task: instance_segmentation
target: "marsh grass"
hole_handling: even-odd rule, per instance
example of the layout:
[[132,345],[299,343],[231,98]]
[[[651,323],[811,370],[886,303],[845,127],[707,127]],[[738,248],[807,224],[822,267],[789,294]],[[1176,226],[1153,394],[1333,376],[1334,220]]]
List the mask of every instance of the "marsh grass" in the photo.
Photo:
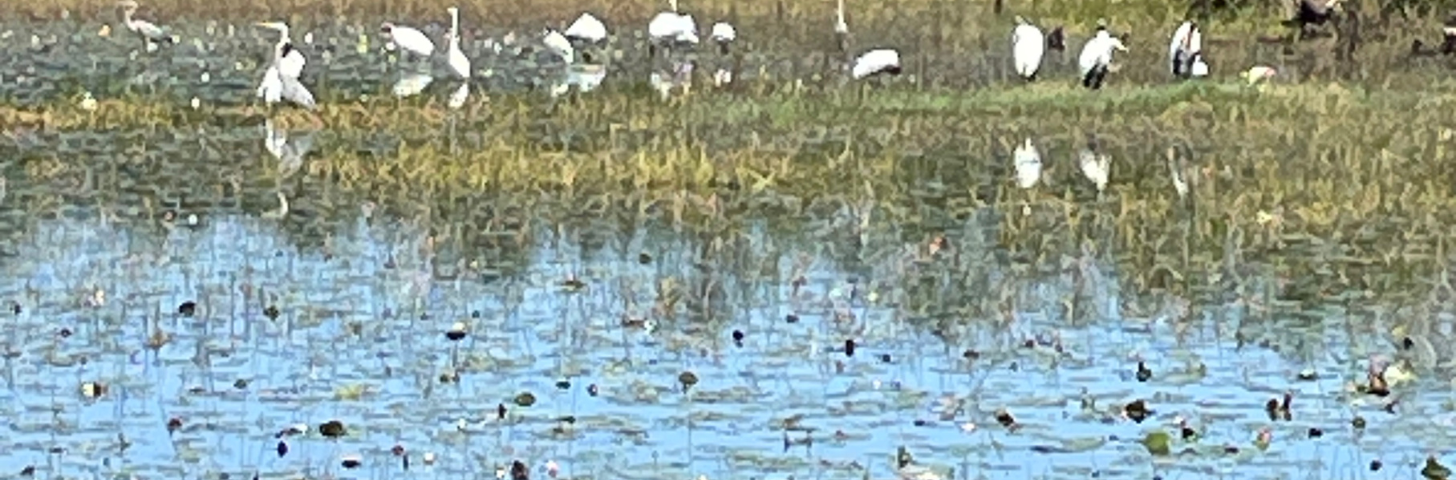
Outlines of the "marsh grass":
[[[1063,252],[1108,251],[1125,258],[1139,287],[1185,293],[1226,283],[1230,258],[1262,261],[1283,276],[1317,283],[1300,291],[1400,291],[1381,271],[1391,269],[1412,275],[1446,268],[1443,243],[1456,223],[1456,180],[1450,167],[1456,124],[1447,116],[1452,97],[1397,90],[1360,89],[1337,83],[1273,84],[1261,90],[1213,82],[1150,88],[1118,85],[1095,96],[1058,83],[964,91],[899,87],[810,91],[765,86],[752,93],[702,91],[668,102],[627,92],[580,95],[549,102],[536,94],[491,96],[454,112],[429,102],[384,101],[328,105],[316,114],[284,109],[274,112],[274,122],[293,129],[323,124],[337,146],[387,136],[400,139],[390,152],[323,147],[296,178],[278,178],[271,160],[222,167],[219,178],[258,179],[284,189],[312,216],[343,214],[365,199],[389,208],[427,208],[438,219],[477,215],[479,206],[516,213],[482,221],[520,234],[539,209],[566,213],[546,221],[583,222],[615,213],[725,235],[763,217],[786,227],[842,206],[872,205],[877,220],[896,227],[912,243],[939,232],[958,231],[973,218],[986,218],[1013,259],[1047,265]],[[244,109],[196,110],[176,104],[110,101],[89,112],[73,106],[0,111],[0,119],[48,131],[164,131],[182,126],[207,132],[258,126],[263,113]],[[1039,144],[1048,167],[1045,183],[1029,191],[1016,190],[1009,180],[1009,148],[1028,136]],[[1072,160],[1087,133],[1096,133],[1114,159],[1109,190],[1099,197]],[[1187,147],[1200,178],[1188,202],[1175,194],[1162,153],[1170,146]],[[58,153],[31,153],[26,173],[35,180],[62,184],[82,170]],[[259,210],[275,208],[270,197],[256,201]]]

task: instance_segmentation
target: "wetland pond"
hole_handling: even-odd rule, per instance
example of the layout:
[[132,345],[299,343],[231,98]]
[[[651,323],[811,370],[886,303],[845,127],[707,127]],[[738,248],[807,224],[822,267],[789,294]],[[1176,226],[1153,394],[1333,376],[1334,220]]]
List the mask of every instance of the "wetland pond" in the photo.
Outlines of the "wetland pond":
[[[796,216],[738,210],[725,230],[669,221],[660,207],[592,201],[593,211],[522,193],[509,209],[466,194],[458,205],[348,189],[309,165],[309,151],[395,153],[388,134],[327,134],[281,141],[253,130],[201,139],[178,130],[14,131],[0,147],[0,268],[5,436],[0,472],[50,478],[484,478],[491,475],[617,479],[952,478],[1411,478],[1454,444],[1447,311],[1440,296],[1403,303],[1346,291],[1295,301],[1246,293],[1278,289],[1284,277],[1240,274],[1238,296],[1140,291],[1119,251],[1043,252],[1040,263],[1004,251],[990,207],[919,232],[872,214],[883,206],[846,201]],[[150,63],[124,61],[130,42],[98,40],[91,24],[17,29],[0,59],[4,96],[14,105],[54,104],[84,88],[100,97],[129,93],[230,104],[247,102],[269,39],[217,40],[229,49],[190,39]],[[372,54],[348,60],[348,45],[310,69],[338,95],[385,89]],[[948,189],[882,200],[902,210],[949,208]],[[1388,357],[1395,369],[1367,375],[1372,356]],[[1389,384],[1389,396],[1366,395],[1373,378]],[[205,71],[215,80],[209,88],[188,90]]]

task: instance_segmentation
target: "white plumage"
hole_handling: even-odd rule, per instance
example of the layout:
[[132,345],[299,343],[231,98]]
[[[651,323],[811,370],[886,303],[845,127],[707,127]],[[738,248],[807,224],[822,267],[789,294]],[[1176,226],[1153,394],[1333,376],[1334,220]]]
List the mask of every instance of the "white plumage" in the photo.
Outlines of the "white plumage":
[[692,15],[682,15],[675,12],[660,12],[649,23],[648,31],[649,35],[654,41],[663,42],[678,42],[694,44],[698,43],[697,28]]
[[713,25],[710,36],[713,40],[720,42],[731,42],[736,40],[736,29],[731,25],[725,22],[718,22]]
[[1100,89],[1107,74],[1115,51],[1126,51],[1126,48],[1119,39],[1109,34],[1105,29],[1099,28],[1098,32],[1084,46],[1079,58],[1079,63],[1083,86],[1092,89]]
[[1013,159],[1017,185],[1023,189],[1033,188],[1040,179],[1042,168],[1041,155],[1028,137],[1022,145],[1015,149]]
[[460,47],[459,22],[459,12],[457,7],[452,6],[447,8],[451,18],[451,28],[447,35],[447,65],[455,74],[463,79],[467,79],[471,76],[469,59],[464,54]]
[[415,28],[397,25],[385,21],[380,28],[382,33],[395,45],[402,49],[418,56],[427,57],[433,54],[435,47],[434,43],[424,34]]
[[901,70],[900,55],[895,49],[876,49],[865,53],[856,59],[851,69],[851,76],[855,79],[861,79],[878,73],[899,74]]
[[1012,38],[1013,61],[1015,70],[1018,75],[1028,80],[1034,80],[1046,50],[1045,36],[1039,28],[1029,23],[1021,16],[1016,17],[1017,26],[1013,29]]
[[258,26],[278,30],[280,39],[274,50],[273,62],[265,72],[257,90],[257,95],[263,98],[267,104],[274,104],[284,99],[311,110],[317,107],[312,94],[298,81],[306,62],[301,52],[294,48],[290,39],[288,26],[282,22],[257,23]]
[[1089,149],[1083,149],[1079,155],[1079,165],[1082,172],[1089,180],[1093,182],[1099,192],[1104,190],[1109,180],[1110,174],[1110,157],[1104,154],[1098,154]]
[[548,30],[544,35],[541,42],[548,48],[562,57],[565,62],[569,64],[574,63],[575,57],[575,51],[569,40],[559,32],[552,30]]
[[1169,51],[1170,70],[1173,75],[1181,77],[1186,77],[1194,74],[1194,65],[1199,62],[1201,55],[1201,31],[1196,23],[1191,21],[1184,21],[1175,31],[1170,42]]
[[608,34],[605,24],[594,16],[589,13],[583,13],[565,30],[564,34],[568,39],[572,39],[594,43],[604,41]]

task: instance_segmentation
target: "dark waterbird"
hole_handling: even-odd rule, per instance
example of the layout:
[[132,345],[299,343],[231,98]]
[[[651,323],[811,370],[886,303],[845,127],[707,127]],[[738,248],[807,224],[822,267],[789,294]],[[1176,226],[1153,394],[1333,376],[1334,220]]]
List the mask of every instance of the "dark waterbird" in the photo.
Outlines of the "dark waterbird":
[[1313,28],[1322,26],[1336,18],[1336,13],[1339,9],[1342,0],[1300,0],[1292,17],[1281,22],[1284,26],[1299,29],[1299,35],[1312,34]]

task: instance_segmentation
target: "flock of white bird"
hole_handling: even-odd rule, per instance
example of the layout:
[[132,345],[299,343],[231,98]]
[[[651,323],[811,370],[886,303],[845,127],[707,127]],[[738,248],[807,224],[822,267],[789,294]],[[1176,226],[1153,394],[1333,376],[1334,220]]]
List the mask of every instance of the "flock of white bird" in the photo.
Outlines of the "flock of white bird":
[[[257,96],[271,105],[285,100],[308,110],[318,106],[313,95],[300,79],[307,62],[302,52],[294,47],[287,24],[283,22],[263,22],[255,25],[276,30],[279,35],[272,59],[257,88]],[[1095,33],[1083,46],[1079,59],[1081,84],[1088,89],[1100,89],[1111,71],[1116,69],[1113,59],[1114,53],[1128,51],[1122,41],[1099,22]],[[654,15],[647,27],[653,57],[659,49],[669,51],[696,46],[699,42],[697,25],[692,15],[679,12],[677,0],[670,0],[670,10]],[[607,40],[608,30],[605,24],[590,13],[583,13],[563,31],[549,29],[542,33],[541,44],[571,65],[578,61],[576,43],[596,44]],[[1172,74],[1180,78],[1203,77],[1210,73],[1202,53],[1202,34],[1196,22],[1184,22],[1175,30],[1169,45],[1169,67]],[[1018,15],[1011,35],[1014,72],[1028,81],[1035,81],[1048,47],[1048,36],[1039,28]],[[425,62],[433,59],[436,49],[433,41],[419,29],[387,22],[380,26],[381,34],[388,39],[387,49],[398,49]],[[882,48],[866,51],[846,64],[847,74],[855,80],[881,74],[899,75],[901,68],[900,53],[893,49]],[[124,25],[141,38],[149,51],[161,43],[176,43],[178,39],[152,23],[134,18],[138,5],[135,0],[121,0],[118,4],[122,11]],[[446,36],[446,65],[460,80],[471,78],[471,63],[460,47],[460,11],[454,6],[447,8],[451,25]],[[736,28],[725,22],[717,22],[710,27],[709,38],[718,45],[720,54],[728,55],[730,46],[737,38]],[[849,32],[843,0],[837,2],[834,30],[841,37],[841,48],[848,53],[847,40]],[[1241,75],[1252,84],[1275,75],[1274,68],[1255,67]],[[457,108],[468,94],[468,84],[463,82],[449,102]],[[732,81],[732,73],[721,68],[714,76],[714,83],[721,85]],[[691,75],[691,63],[681,63],[675,74],[683,82]]]

